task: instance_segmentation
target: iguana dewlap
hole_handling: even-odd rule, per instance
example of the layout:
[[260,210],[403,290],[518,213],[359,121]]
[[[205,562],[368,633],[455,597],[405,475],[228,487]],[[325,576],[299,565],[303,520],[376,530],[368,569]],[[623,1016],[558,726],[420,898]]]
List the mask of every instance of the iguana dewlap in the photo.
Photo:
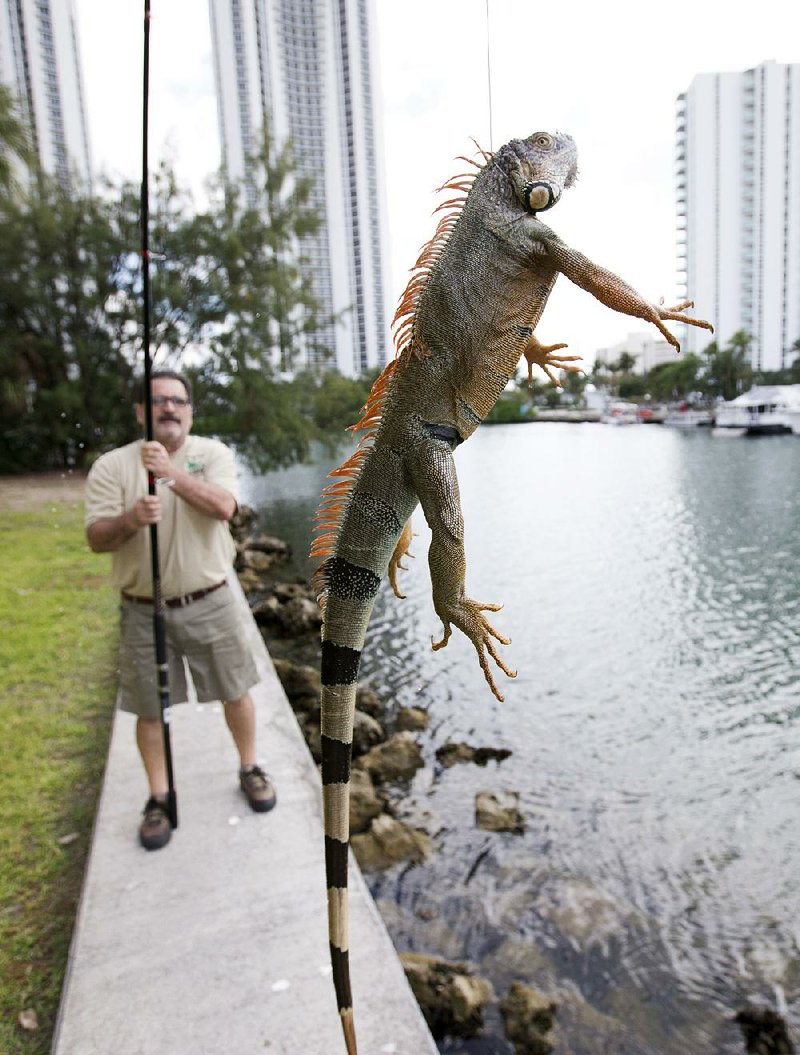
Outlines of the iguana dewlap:
[[513,140],[485,159],[476,173],[456,177],[442,189],[454,191],[432,240],[424,247],[395,318],[397,354],[377,380],[356,430],[367,430],[355,454],[332,474],[317,518],[320,532],[311,554],[325,558],[316,577],[323,609],[321,681],[322,771],[330,946],[336,995],[349,1055],[356,1053],[348,959],[347,889],[349,781],[356,684],[362,647],[375,596],[387,569],[396,590],[396,568],[411,536],[406,522],[419,503],[432,533],[429,556],[434,607],[445,629],[434,649],[446,646],[453,624],[472,640],[491,690],[501,699],[489,666],[490,657],[505,674],[514,676],[498,653],[495,642],[509,643],[484,617],[500,607],[469,598],[465,586],[464,530],[453,452],[482,422],[511,378],[521,356],[544,367],[573,369],[568,358],[551,355],[564,345],[544,347],[532,336],[559,273],[614,310],[652,322],[673,346],[680,347],[662,320],[677,320],[711,329],[709,324],[682,314],[690,301],[668,309],[648,303],[620,279],[564,244],[536,215],[555,204],[577,176],[577,149],[570,136],[538,132],[524,140]]

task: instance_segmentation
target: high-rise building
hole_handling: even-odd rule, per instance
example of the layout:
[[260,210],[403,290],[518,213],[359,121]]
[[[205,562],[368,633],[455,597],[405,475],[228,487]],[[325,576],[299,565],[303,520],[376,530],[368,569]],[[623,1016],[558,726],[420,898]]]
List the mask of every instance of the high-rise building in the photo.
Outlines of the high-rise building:
[[380,128],[377,117],[379,84],[377,71],[374,0],[209,0],[223,163],[229,177],[242,185],[245,196],[253,192],[248,180],[249,158],[258,150],[265,119],[279,144],[291,139],[300,172],[314,181],[312,199],[318,202],[324,221],[317,234],[304,241],[303,251],[323,317],[341,316],[316,335],[335,355],[335,364],[341,372],[352,376],[386,361],[389,342],[385,237],[385,215]]
[[19,102],[23,116],[28,123],[42,168],[66,182],[74,172],[88,185],[91,173],[88,130],[82,83],[74,0],[0,0],[0,81],[10,89]]
[[[797,353],[790,348],[800,337],[800,65],[768,61],[743,72],[708,73],[695,76],[687,92],[677,98],[677,188],[680,278],[688,295],[696,302],[698,314],[715,324],[715,339],[723,345],[740,329],[752,335],[752,366],[761,370],[777,370],[788,366]],[[706,332],[686,326],[681,345],[688,351],[700,351],[709,341]]]

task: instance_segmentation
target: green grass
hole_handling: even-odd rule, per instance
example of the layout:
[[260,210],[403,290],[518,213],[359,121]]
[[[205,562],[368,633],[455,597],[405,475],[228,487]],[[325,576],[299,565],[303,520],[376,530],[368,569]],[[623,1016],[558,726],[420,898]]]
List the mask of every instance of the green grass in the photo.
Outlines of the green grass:
[[[0,1051],[5,1055],[44,1055],[49,1052],[108,743],[116,688],[117,602],[108,582],[107,559],[89,553],[84,540],[81,509],[75,505],[51,504],[31,512],[0,512],[0,629],[0,915]],[[25,1032],[17,1023],[20,1011],[34,1009],[39,1029]]]

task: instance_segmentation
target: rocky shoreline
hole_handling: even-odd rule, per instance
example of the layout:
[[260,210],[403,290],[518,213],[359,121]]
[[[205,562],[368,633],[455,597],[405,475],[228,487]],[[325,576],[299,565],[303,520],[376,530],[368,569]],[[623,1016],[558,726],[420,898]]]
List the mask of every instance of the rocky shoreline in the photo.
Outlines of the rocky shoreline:
[[[351,845],[363,873],[375,875],[402,863],[411,868],[433,853],[431,833],[403,819],[399,807],[413,777],[426,764],[416,735],[428,727],[428,713],[417,707],[405,707],[390,716],[383,702],[373,690],[363,685],[358,688],[354,729],[350,815]],[[231,526],[237,547],[236,572],[312,756],[320,764],[319,666],[321,613],[311,588],[304,581],[284,581],[292,554],[283,540],[256,531],[256,512],[242,506]],[[498,997],[489,980],[478,975],[473,966],[418,952],[399,953],[410,985],[436,1040],[479,1038],[501,1028],[507,1044],[501,1048],[519,1055],[546,1055],[550,1052],[573,1050],[556,1021],[560,1004],[570,1019],[580,1008],[573,1007],[577,994],[558,989],[557,1000],[520,980],[512,980],[505,995]],[[747,1006],[735,1015],[748,1055],[794,1055],[785,1020],[770,1008]],[[526,823],[515,793],[476,792],[474,804],[475,827],[485,831],[523,834]],[[448,742],[435,749],[436,766],[501,764],[512,753],[508,749]],[[624,1049],[624,1023],[607,1021],[602,1032],[606,1040],[616,1035],[615,1051]],[[473,864],[470,877],[481,864],[480,856]],[[591,1011],[587,1004],[579,1018]]]

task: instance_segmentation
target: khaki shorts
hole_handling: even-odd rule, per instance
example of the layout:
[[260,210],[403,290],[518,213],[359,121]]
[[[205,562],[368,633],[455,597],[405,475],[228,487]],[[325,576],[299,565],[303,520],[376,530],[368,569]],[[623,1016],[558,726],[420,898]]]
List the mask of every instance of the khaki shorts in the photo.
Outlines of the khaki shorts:
[[[228,587],[224,587],[184,607],[164,610],[167,645],[170,704],[185,703],[189,697],[183,657],[189,667],[199,702],[238,700],[259,680],[253,657],[247,645],[239,606]],[[155,661],[152,606],[135,603],[122,598],[121,602],[120,671],[119,708],[146,718],[160,718]]]

